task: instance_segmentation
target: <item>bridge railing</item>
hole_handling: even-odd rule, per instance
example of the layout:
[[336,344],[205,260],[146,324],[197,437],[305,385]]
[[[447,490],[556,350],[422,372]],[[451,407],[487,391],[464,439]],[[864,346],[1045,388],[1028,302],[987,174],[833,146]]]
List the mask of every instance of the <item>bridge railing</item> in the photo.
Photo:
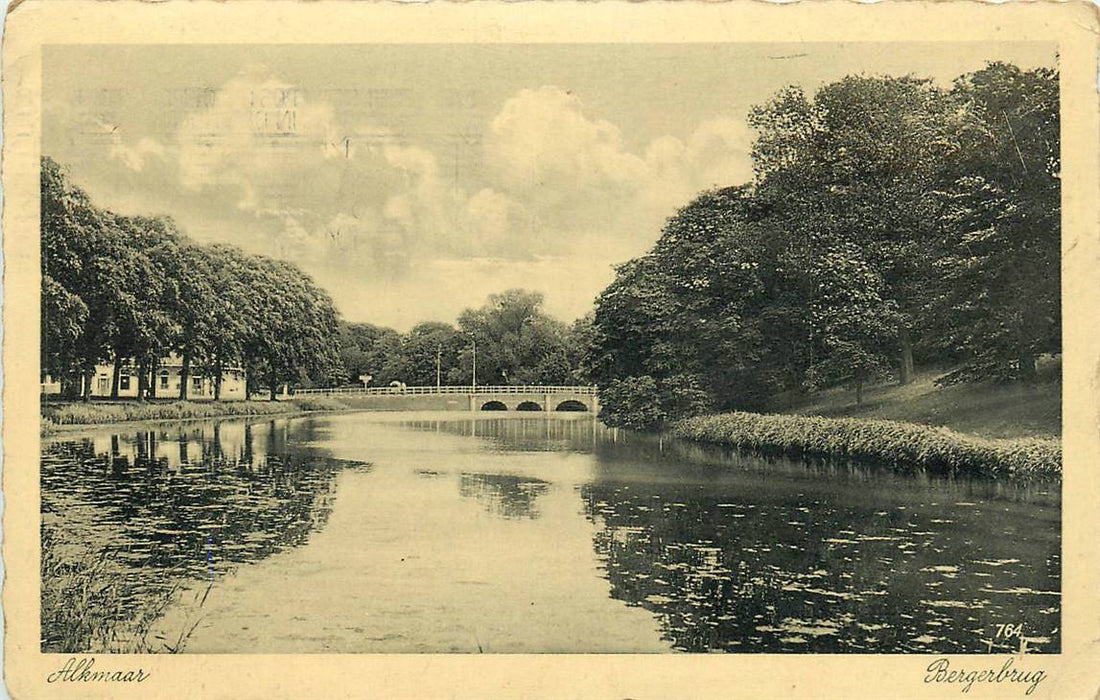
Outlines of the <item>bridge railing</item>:
[[468,395],[507,394],[562,394],[595,395],[597,391],[596,386],[536,385],[515,385],[505,386],[485,385],[460,386],[351,387],[296,389],[291,393],[295,395],[381,395],[388,396],[458,394]]

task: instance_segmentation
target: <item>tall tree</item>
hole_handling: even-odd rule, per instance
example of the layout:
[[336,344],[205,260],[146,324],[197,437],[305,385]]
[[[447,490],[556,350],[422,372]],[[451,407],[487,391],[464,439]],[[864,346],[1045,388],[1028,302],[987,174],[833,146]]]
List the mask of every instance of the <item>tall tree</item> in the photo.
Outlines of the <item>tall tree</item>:
[[1037,356],[1043,353],[1060,353],[1061,317],[1060,258],[1061,244],[1059,96],[1057,72],[1047,69],[1024,71],[1008,64],[996,63],[957,79],[953,93],[961,114],[960,135],[962,146],[947,163],[954,180],[942,193],[945,254],[937,266],[940,295],[930,304],[944,345],[963,354],[965,363],[952,379],[1034,379]]
[[45,355],[63,383],[83,388],[83,400],[90,400],[96,364],[110,358],[110,341],[114,320],[111,276],[117,259],[121,256],[119,242],[103,212],[94,207],[84,191],[70,183],[63,168],[45,156],[41,162],[41,186],[40,190],[43,288],[46,294],[44,311],[48,314],[72,311],[75,317],[67,323],[60,318],[44,316],[42,326]]
[[449,324],[438,322],[425,322],[414,326],[406,335],[402,343],[403,367],[403,381],[411,385],[427,386],[436,385],[437,379],[441,384],[447,381],[451,369],[457,366],[461,342],[456,329]]
[[776,376],[760,370],[775,356],[769,350],[774,345],[789,345],[788,333],[780,332],[779,315],[766,313],[768,286],[777,282],[775,258],[782,248],[773,243],[774,232],[757,221],[748,192],[738,187],[704,193],[679,211],[667,223],[659,240],[650,253],[619,268],[615,281],[597,298],[588,365],[601,390],[627,377],[651,377],[659,383],[678,376],[677,385],[699,387],[713,404],[729,407],[752,407],[773,389]]
[[181,362],[179,400],[188,400],[192,368],[208,361],[207,351],[209,346],[208,339],[217,331],[215,323],[215,308],[217,304],[212,256],[206,248],[195,245],[184,245],[179,248],[178,265],[178,287],[177,307],[173,310],[179,329],[175,349],[179,354]]
[[511,289],[499,294],[490,295],[485,305],[477,309],[467,309],[459,315],[458,323],[461,336],[456,368],[449,374],[452,383],[468,384],[473,382],[474,357],[476,351],[476,376],[478,385],[561,383],[568,382],[570,371],[565,365],[567,327],[542,312],[543,297],[541,293],[518,289]]
[[118,397],[121,371],[132,361],[138,366],[139,394],[155,395],[157,382],[148,380],[162,356],[175,351],[182,358],[180,398],[186,400],[193,368],[215,379],[215,398],[220,398],[221,373],[227,363],[244,362],[253,385],[260,376],[274,398],[277,383],[339,383],[342,371],[338,356],[338,317],[330,297],[293,264],[243,254],[226,246],[200,246],[187,239],[168,218],[124,217],[95,207],[85,192],[70,183],[63,169],[49,157],[41,160],[43,370],[59,378],[70,396],[82,383],[85,401],[91,398],[93,374],[98,363],[114,361],[112,395]]
[[207,267],[211,276],[213,292],[210,302],[210,322],[202,344],[203,370],[214,382],[214,400],[220,400],[224,371],[228,365],[239,363],[248,331],[248,325],[253,313],[250,290],[244,283],[248,260],[240,250],[229,246],[215,245],[208,248]]
[[798,88],[782,91],[773,101],[752,111],[749,122],[761,133],[753,149],[758,181],[758,196],[793,235],[808,235],[818,247],[858,245],[860,256],[881,279],[881,293],[895,305],[893,341],[898,358],[895,364],[902,384],[912,377],[914,335],[919,335],[927,320],[920,315],[930,297],[934,263],[939,257],[938,217],[943,205],[934,194],[941,188],[944,157],[958,148],[952,104],[945,93],[926,79],[850,76],[821,88],[810,101]]
[[144,391],[156,384],[147,380],[159,358],[171,350],[180,337],[181,329],[178,316],[180,271],[179,258],[180,234],[171,220],[145,217],[116,217],[114,221],[125,252],[113,280],[117,295],[113,306],[116,319],[112,344],[115,366],[112,396],[117,399],[121,370],[131,358],[137,366],[139,399],[144,397]]
[[252,291],[254,302],[249,333],[242,344],[246,365],[250,372],[269,392],[269,398],[275,401],[280,384],[295,384],[305,381],[329,384],[339,383],[342,370],[337,351],[339,319],[331,298],[306,275],[291,264],[260,257],[251,259],[245,273],[245,283]]

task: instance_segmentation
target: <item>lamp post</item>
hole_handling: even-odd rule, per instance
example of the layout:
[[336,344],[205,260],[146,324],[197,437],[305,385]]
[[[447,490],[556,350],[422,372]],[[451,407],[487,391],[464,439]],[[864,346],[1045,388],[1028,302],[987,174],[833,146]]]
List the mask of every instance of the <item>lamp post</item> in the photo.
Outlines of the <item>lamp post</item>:
[[441,344],[437,344],[436,373],[436,383],[437,393],[440,393],[441,389]]
[[472,367],[472,383],[473,393],[476,393],[477,383],[476,371],[477,367],[476,344],[476,340],[473,340],[472,343],[473,356]]

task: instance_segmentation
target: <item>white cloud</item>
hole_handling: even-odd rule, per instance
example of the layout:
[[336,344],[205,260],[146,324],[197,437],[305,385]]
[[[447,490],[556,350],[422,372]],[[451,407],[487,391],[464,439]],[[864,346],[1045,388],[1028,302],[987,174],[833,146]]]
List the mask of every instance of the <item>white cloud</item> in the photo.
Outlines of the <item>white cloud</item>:
[[294,86],[251,69],[232,79],[222,86],[209,107],[191,113],[179,124],[176,135],[176,145],[182,185],[193,190],[214,186],[238,186],[245,192],[242,208],[262,207],[261,200],[270,198],[273,193],[268,191],[297,167],[336,157],[341,154],[342,133],[328,105],[311,103],[304,92]]
[[685,141],[668,134],[655,139],[639,154],[626,149],[618,127],[587,112],[581,98],[559,88],[546,85],[538,90],[521,90],[506,101],[497,115],[492,119],[485,140],[485,159],[497,188],[521,204],[548,239],[586,253],[593,250],[616,251],[627,257],[641,253],[657,238],[664,220],[704,189],[747,182],[752,174],[750,157],[752,133],[742,121],[722,118],[702,122]]
[[[190,210],[172,211],[186,228],[204,240],[218,240],[299,263],[329,289],[348,317],[407,327],[427,316],[450,321],[464,308],[480,305],[488,294],[516,286],[545,291],[548,310],[566,319],[585,313],[593,298],[612,277],[612,265],[644,252],[658,236],[664,220],[704,188],[743,182],[752,175],[748,157],[751,135],[744,123],[724,118],[702,122],[686,139],[662,135],[636,151],[627,147],[618,126],[589,111],[580,97],[554,87],[518,91],[487,121],[480,158],[486,167],[463,174],[464,189],[440,163],[431,143],[414,133],[402,136],[361,120],[352,126],[330,105],[263,71],[249,70],[226,82],[208,105],[183,116],[172,139],[162,143],[149,136],[126,142],[114,129],[103,128],[108,154],[139,184],[153,175],[175,181],[176,195],[159,194],[159,201],[189,202]],[[135,202],[131,208],[144,212],[150,206]]]
[[144,170],[147,156],[153,155],[163,157],[166,151],[164,147],[160,142],[148,137],[140,138],[135,145],[128,145],[123,142],[121,136],[116,134],[113,140],[109,154],[110,158],[120,160],[128,168],[137,172]]
[[591,119],[585,116],[580,98],[556,87],[545,86],[537,90],[522,90],[507,101],[491,123],[485,141],[486,159],[491,168],[495,169],[503,185],[514,190],[590,188],[600,190],[611,188],[634,188],[646,175],[646,165],[640,158],[624,151],[619,129],[605,120]]

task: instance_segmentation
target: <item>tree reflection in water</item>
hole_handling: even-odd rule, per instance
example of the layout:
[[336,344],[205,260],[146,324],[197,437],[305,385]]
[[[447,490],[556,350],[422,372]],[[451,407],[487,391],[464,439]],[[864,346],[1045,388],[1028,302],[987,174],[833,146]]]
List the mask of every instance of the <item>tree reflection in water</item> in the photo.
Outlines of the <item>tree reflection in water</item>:
[[240,563],[259,560],[285,548],[302,544],[327,520],[333,504],[337,471],[347,468],[370,469],[370,464],[333,459],[324,451],[309,447],[315,428],[311,421],[296,421],[291,428],[285,420],[256,424],[212,425],[148,429],[45,443],[41,458],[42,524],[61,545],[104,554],[122,576],[132,577],[134,595],[141,596],[153,588],[168,589],[181,579],[213,579]]
[[534,502],[549,486],[549,482],[538,479],[502,474],[484,474],[463,472],[460,481],[460,496],[474,498],[491,513],[506,518],[523,518],[534,519],[539,516]]
[[[686,651],[814,652],[819,653],[986,652],[989,630],[1005,617],[1020,618],[1036,639],[1030,650],[1056,652],[1059,646],[1057,553],[1051,553],[1045,571],[1004,565],[1020,561],[1011,554],[1035,549],[1033,560],[1047,556],[1046,542],[990,543],[958,538],[942,517],[943,508],[880,511],[875,508],[789,494],[777,500],[759,497],[760,493],[713,493],[714,485],[600,481],[580,487],[586,514],[597,527],[593,546],[606,567],[612,597],[654,612],[673,647]],[[984,569],[1012,579],[1017,595],[1004,595],[986,582]],[[980,576],[958,577],[960,565]]]

